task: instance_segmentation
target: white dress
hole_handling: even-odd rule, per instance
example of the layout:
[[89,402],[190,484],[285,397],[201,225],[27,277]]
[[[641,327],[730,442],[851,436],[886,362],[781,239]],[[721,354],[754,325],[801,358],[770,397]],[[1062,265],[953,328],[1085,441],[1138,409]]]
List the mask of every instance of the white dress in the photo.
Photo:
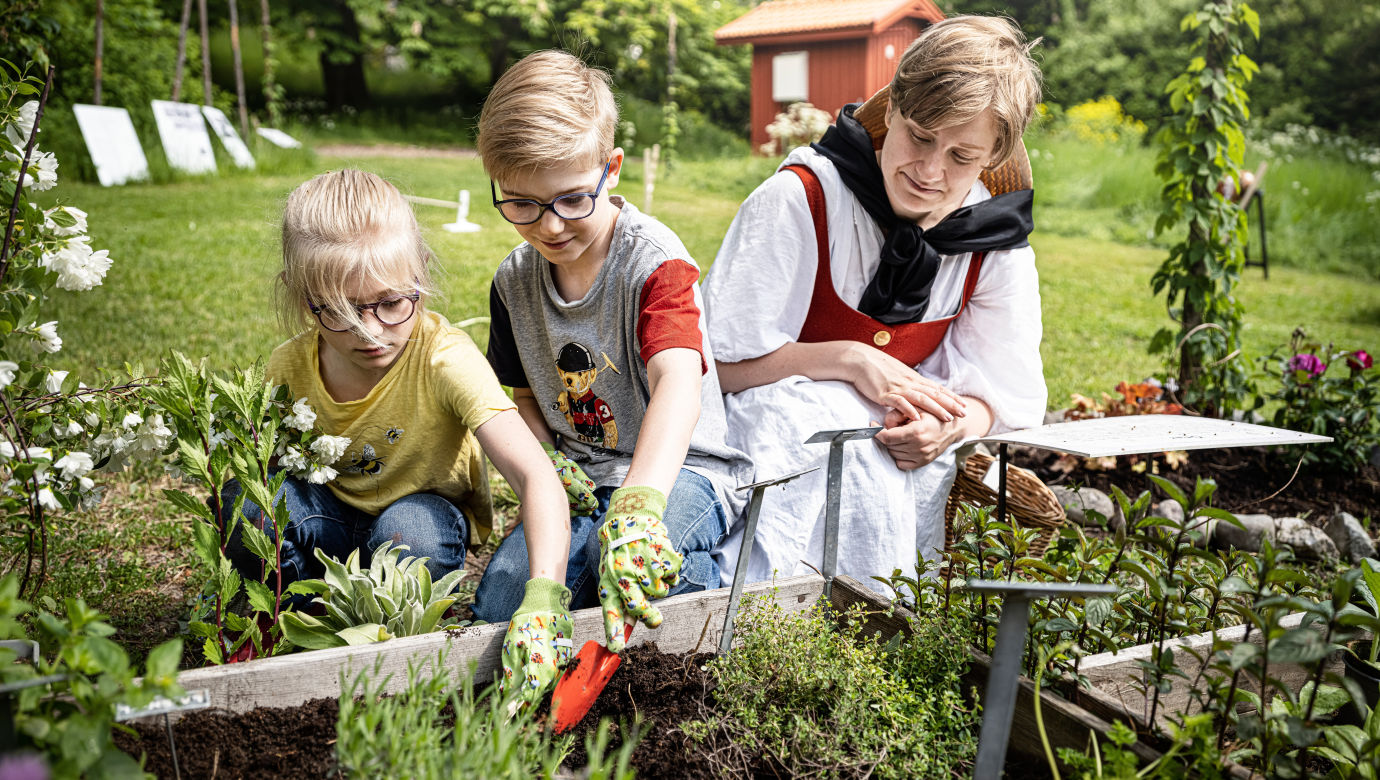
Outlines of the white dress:
[[[861,396],[849,383],[794,376],[726,396],[728,444],[751,455],[756,482],[816,465],[820,470],[766,492],[747,575],[748,582],[807,573],[822,566],[828,444],[802,444],[816,431],[877,425],[887,411]],[[704,287],[711,346],[719,362],[736,362],[763,356],[798,338],[810,304],[817,263],[813,221],[799,176],[780,170],[744,201],[725,238]],[[1047,399],[1039,348],[1041,337],[1040,297],[1032,248],[987,253],[972,299],[933,353],[915,369],[958,393],[986,401],[994,415],[993,433],[1040,425]],[[838,570],[886,591],[869,577],[900,571],[914,576],[918,550],[931,559],[944,544],[944,503],[956,472],[953,448],[923,469],[900,471],[883,445],[869,440],[845,444]],[[879,262],[883,233],[844,184],[832,163],[806,146],[793,151],[782,164],[804,163],[816,173],[825,193],[832,279],[840,299],[855,309]],[[970,255],[944,256],[932,289],[924,321],[944,318],[958,310]],[[745,519],[739,517],[715,552],[725,585],[732,583]],[[963,205],[986,200],[991,194],[977,182]]]

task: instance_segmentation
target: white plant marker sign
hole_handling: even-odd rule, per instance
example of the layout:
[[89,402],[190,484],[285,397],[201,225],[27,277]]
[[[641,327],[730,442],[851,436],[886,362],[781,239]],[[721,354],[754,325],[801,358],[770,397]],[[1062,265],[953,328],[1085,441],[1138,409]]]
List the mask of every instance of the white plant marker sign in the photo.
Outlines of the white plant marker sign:
[[1333,440],[1328,437],[1235,421],[1183,415],[1132,415],[1082,420],[1053,424],[981,438],[980,442],[1017,444],[1064,452],[1085,457],[1099,457],[1180,450],[1321,443]]
[[159,100],[151,101],[156,123],[168,162],[174,168],[192,174],[213,172],[217,170],[209,135],[199,107],[192,104]]
[[125,108],[78,104],[73,104],[73,111],[88,151],[96,168],[100,184],[106,187],[115,186],[134,180],[146,180],[149,176],[148,164],[129,114]]
[[239,168],[255,169],[255,161],[250,151],[235,129],[233,125],[218,107],[202,105],[201,111],[226,150]]
[[255,130],[259,136],[264,138],[275,145],[284,148],[301,148],[302,144],[298,140],[275,128],[259,127]]
[[470,191],[461,189],[458,193],[457,208],[457,216],[455,222],[442,224],[443,229],[455,233],[467,233],[481,231],[481,226],[468,220],[467,217],[470,205]]

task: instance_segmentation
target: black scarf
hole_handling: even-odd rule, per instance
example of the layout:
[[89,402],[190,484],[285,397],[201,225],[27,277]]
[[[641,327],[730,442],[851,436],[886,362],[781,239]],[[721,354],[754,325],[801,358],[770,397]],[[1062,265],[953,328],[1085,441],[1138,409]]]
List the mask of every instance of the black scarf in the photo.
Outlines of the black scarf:
[[888,325],[917,322],[923,318],[942,255],[1019,248],[1028,245],[1027,236],[1033,228],[1032,206],[1033,190],[1026,189],[1000,195],[974,205],[959,208],[928,231],[895,215],[886,193],[883,176],[871,138],[853,114],[860,104],[845,105],[837,121],[812,148],[833,162],[845,184],[885,233],[880,265],[860,300],[859,311]]

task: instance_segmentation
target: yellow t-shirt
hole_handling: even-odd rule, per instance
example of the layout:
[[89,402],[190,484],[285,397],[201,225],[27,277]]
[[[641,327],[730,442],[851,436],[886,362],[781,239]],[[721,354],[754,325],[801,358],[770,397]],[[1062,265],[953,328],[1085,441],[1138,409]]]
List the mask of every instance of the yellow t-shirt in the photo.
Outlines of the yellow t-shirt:
[[454,327],[436,312],[424,312],[410,343],[380,382],[363,399],[342,403],[334,400],[321,382],[317,332],[310,329],[275,348],[266,367],[271,382],[287,385],[294,400],[305,396],[317,415],[317,431],[351,439],[347,452],[333,465],[340,474],[328,486],[342,502],[374,516],[404,496],[425,492],[440,494],[460,507],[470,520],[470,545],[483,543],[492,531],[493,513],[484,455],[472,431],[501,411],[516,408],[499,384],[486,359],[466,333]]

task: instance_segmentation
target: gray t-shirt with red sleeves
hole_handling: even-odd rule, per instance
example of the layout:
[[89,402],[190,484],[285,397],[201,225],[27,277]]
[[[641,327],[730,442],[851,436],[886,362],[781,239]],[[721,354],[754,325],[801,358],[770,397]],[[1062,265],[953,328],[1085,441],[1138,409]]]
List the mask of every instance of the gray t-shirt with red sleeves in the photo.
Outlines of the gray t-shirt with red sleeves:
[[702,357],[700,413],[692,435],[684,466],[710,479],[731,521],[743,504],[733,488],[750,480],[752,471],[748,456],[726,445],[723,401],[708,340],[698,282],[699,269],[675,233],[618,196],[611,196],[620,211],[607,257],[585,298],[567,303],[557,292],[549,263],[531,244],[523,243],[502,262],[495,275],[490,296],[491,318],[488,358],[502,385],[530,388],[541,407],[547,426],[560,437],[560,446],[600,487],[621,485],[642,432],[643,418],[651,395],[646,362],[663,348],[694,348]]

